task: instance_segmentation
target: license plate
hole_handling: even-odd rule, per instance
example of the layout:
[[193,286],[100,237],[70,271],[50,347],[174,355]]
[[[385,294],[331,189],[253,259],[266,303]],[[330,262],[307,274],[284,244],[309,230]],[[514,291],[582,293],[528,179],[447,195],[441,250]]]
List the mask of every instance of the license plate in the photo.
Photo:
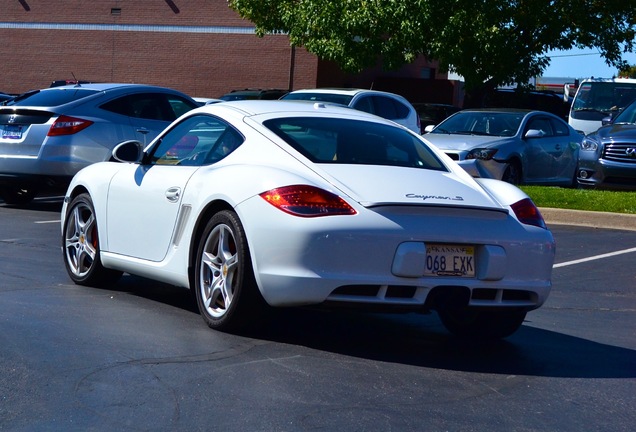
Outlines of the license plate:
[[6,125],[2,127],[2,138],[7,139],[21,139],[22,137],[22,126]]
[[458,245],[430,244],[426,246],[426,255],[425,276],[445,276],[468,277],[474,277],[475,273],[474,248],[473,246]]

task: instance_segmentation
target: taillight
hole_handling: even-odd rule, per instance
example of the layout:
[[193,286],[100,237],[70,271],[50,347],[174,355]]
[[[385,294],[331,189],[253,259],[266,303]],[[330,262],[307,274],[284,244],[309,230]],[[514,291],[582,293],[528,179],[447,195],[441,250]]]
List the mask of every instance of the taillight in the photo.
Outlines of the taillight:
[[546,225],[544,220],[539,210],[532,201],[528,197],[511,205],[512,208],[518,220],[524,224],[540,227],[545,229]]
[[352,215],[358,213],[348,203],[338,196],[334,194],[316,187],[305,185],[293,185],[274,189],[261,193],[260,196],[275,207],[285,212],[296,216],[307,217],[313,217],[339,215]]
[[62,115],[53,123],[46,136],[54,136],[69,135],[74,134],[84,129],[93,124],[93,122],[88,120]]

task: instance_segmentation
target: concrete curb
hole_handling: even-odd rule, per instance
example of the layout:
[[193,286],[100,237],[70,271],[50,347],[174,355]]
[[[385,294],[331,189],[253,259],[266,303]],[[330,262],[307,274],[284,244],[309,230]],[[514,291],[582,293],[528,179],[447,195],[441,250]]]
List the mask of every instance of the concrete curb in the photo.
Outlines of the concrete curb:
[[626,214],[606,212],[593,212],[587,211],[546,208],[539,209],[545,220],[548,227],[552,224],[560,225],[583,226],[596,228],[626,230],[636,231],[636,214]]

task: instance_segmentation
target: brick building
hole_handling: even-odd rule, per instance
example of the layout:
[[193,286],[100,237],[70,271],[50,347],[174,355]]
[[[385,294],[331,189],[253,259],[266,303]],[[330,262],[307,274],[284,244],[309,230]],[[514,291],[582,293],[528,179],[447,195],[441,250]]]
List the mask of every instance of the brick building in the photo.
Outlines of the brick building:
[[458,100],[458,85],[436,71],[436,64],[421,58],[397,71],[384,71],[379,66],[354,75],[344,73],[333,63],[321,60],[301,48],[292,50],[286,35],[271,35],[261,38],[255,36],[252,23],[243,19],[227,6],[227,0],[78,0],[52,1],[38,0],[4,0],[0,20],[0,56],[3,60],[0,69],[0,92],[15,93],[49,86],[53,80],[72,79],[106,82],[129,82],[153,84],[175,88],[193,96],[218,97],[231,89],[252,88],[272,88],[353,87],[372,88],[400,93],[412,101],[453,103]]

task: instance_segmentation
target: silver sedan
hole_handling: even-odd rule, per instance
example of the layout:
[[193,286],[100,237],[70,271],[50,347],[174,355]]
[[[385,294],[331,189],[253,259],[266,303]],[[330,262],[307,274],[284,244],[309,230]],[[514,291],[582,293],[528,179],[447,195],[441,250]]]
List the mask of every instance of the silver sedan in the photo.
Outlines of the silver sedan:
[[559,117],[544,111],[502,109],[483,109],[479,110],[463,110],[451,116],[435,127],[428,127],[424,139],[441,149],[449,156],[460,163],[468,172],[477,177],[494,178],[506,181],[513,184],[533,184],[571,186],[574,184],[579,151],[583,137]]

